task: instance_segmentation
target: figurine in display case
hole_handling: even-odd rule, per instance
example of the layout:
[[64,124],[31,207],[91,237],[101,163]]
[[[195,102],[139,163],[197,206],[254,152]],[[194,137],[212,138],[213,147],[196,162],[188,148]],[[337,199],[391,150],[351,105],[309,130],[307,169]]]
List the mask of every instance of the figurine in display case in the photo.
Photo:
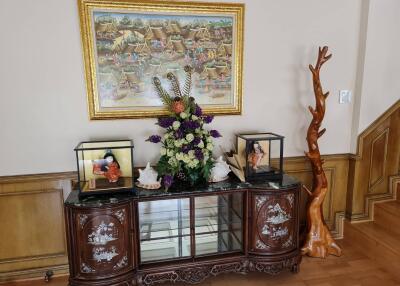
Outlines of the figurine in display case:
[[105,155],[104,155],[103,159],[99,160],[94,160],[92,161],[93,167],[93,174],[98,175],[102,175],[108,179],[110,183],[116,183],[118,180],[122,175],[122,173],[120,169],[120,166],[117,160],[111,150],[107,150]]
[[273,133],[255,133],[251,134],[241,134],[237,135],[237,140],[236,153],[227,154],[226,158],[234,174],[242,181],[246,181],[258,179],[272,180],[282,178],[283,172],[283,136]]
[[249,154],[248,156],[248,160],[253,170],[257,170],[259,165],[264,157],[265,155],[265,153],[260,144],[258,141],[253,141],[253,142],[249,144],[250,148]]
[[82,142],[75,148],[78,168],[78,188],[80,196],[127,191],[133,191],[133,183],[134,179],[133,172],[133,144],[131,140],[115,140],[111,141],[92,141]]

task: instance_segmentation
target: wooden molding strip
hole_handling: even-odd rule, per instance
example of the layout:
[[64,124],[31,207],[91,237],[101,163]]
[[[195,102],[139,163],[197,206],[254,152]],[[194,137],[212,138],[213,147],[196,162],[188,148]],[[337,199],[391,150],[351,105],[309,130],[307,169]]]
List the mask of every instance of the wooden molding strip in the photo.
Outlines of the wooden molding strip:
[[73,179],[77,179],[77,172],[71,172],[46,173],[42,174],[34,174],[22,175],[4,176],[0,176],[0,184],[7,183],[29,182],[33,181],[52,180]]
[[375,203],[380,203],[385,202],[392,201],[397,199],[397,190],[400,185],[400,175],[398,175],[389,177],[389,189],[388,193],[369,196],[366,196],[365,199],[364,213],[358,214],[347,214],[346,216],[350,221],[350,223],[358,223],[372,221],[374,220],[374,211]]
[[65,265],[61,265],[45,267],[23,270],[16,271],[3,273],[0,272],[0,285],[3,284],[7,284],[11,282],[21,281],[21,282],[25,280],[40,279],[40,278],[44,279],[45,273],[50,269],[53,271],[54,275],[53,277],[68,275],[69,273],[69,266],[70,265],[66,264]]

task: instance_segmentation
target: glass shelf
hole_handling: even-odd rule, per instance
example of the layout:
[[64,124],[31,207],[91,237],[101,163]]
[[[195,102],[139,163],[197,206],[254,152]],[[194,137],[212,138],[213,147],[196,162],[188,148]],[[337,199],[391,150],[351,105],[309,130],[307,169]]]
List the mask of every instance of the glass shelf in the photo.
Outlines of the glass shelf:
[[191,255],[190,223],[186,222],[190,216],[189,206],[190,202],[188,198],[182,199],[160,200],[155,201],[139,202],[139,222],[140,238],[141,262],[145,262],[187,257]]
[[[195,234],[195,256],[204,255],[213,255],[222,253],[242,250],[242,222],[243,212],[242,207],[243,203],[243,193],[239,192],[233,192],[228,194],[224,195],[197,197],[194,199],[195,207],[195,225],[201,225],[200,227],[196,227]],[[209,224],[203,223],[205,220]]]
[[[190,209],[190,199],[188,198],[139,202],[139,222],[141,263],[149,263],[153,261],[159,261],[179,258],[200,256],[205,255],[213,255],[225,252],[233,252],[242,250],[242,223],[243,212],[242,208],[243,192],[233,192],[228,194],[199,197],[192,198],[194,209]],[[191,247],[191,238],[194,237],[195,245]]]
[[[140,230],[141,236],[149,233],[150,232],[162,232],[168,230],[175,230],[182,229],[185,234],[190,234],[190,214],[186,211],[182,211],[180,222],[180,225],[178,222],[178,213],[171,215],[171,212],[167,212],[163,216],[147,214],[142,216],[140,226],[141,226]],[[241,225],[243,219],[233,212],[230,218],[222,215],[218,216],[218,211],[222,213],[227,211],[227,207],[222,208],[210,207],[209,208],[197,209],[196,207],[195,222],[195,233],[201,233],[204,227],[210,227],[214,229],[225,224],[237,225]]]
[[219,234],[223,236],[222,240],[218,233],[214,233],[206,234],[196,235],[196,256],[205,255],[215,254],[219,253],[237,251],[242,249],[241,238],[237,238],[232,232],[223,232]]

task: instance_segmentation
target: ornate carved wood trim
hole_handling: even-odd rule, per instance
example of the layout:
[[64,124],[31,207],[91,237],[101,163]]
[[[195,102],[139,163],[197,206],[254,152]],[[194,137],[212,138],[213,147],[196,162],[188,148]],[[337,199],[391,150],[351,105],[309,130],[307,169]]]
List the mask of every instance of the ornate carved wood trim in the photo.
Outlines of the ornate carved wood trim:
[[282,260],[277,261],[260,258],[248,258],[236,259],[236,261],[228,261],[230,260],[215,262],[212,261],[203,265],[194,265],[183,268],[175,268],[163,271],[158,271],[154,273],[143,271],[142,270],[138,277],[138,285],[144,285],[149,286],[168,282],[171,283],[182,282],[190,284],[198,284],[210,277],[225,273],[237,273],[260,272],[276,275],[285,270],[289,270],[296,273],[299,271],[299,266],[302,258],[299,252],[295,255],[291,254]]

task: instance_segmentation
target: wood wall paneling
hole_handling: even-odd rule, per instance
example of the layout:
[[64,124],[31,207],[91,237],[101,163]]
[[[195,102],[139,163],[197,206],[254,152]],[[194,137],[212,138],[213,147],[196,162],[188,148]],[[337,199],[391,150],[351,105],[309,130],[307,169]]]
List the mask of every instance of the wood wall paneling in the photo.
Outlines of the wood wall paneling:
[[[387,156],[389,128],[387,128],[382,132],[372,141],[371,146],[371,150],[369,172],[369,188],[368,193],[377,193],[373,190],[380,189],[374,187],[378,185],[384,181],[385,173],[385,168],[387,161]],[[387,192],[385,183],[383,187],[384,188],[380,188],[383,193]]]
[[391,182],[397,178],[400,178],[400,99],[365,130],[358,138],[358,150],[356,155],[351,156],[349,166],[349,181],[347,197],[346,217],[353,221],[365,221],[373,219],[373,206],[374,202],[394,199],[396,195],[395,187]]
[[[346,208],[346,195],[348,182],[349,160],[349,154],[338,154],[336,155],[328,155],[322,156],[325,162],[323,166],[325,171],[328,182],[328,192],[323,204],[323,215],[328,226],[335,238],[341,238],[343,235],[343,221]],[[307,188],[311,190],[312,184],[312,175],[311,166],[307,158],[303,157],[284,158],[284,170],[289,174],[299,179]],[[301,213],[300,215],[301,221],[305,222],[306,218],[306,208],[308,199],[308,195],[306,191],[303,191],[301,195]]]
[[51,269],[57,273],[62,272],[66,273],[68,270],[67,261],[68,263],[64,221],[63,201],[71,189],[71,180],[76,175],[72,173],[61,174],[6,177],[0,177],[0,282],[35,276],[43,276],[47,269]]

